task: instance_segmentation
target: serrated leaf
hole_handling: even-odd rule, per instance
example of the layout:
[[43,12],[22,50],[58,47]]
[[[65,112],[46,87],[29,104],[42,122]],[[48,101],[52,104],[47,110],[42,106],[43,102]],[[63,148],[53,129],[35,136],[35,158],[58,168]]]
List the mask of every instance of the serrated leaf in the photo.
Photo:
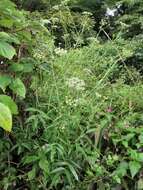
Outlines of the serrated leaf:
[[11,86],[10,84],[10,89],[13,90],[14,93],[23,98],[25,98],[26,93],[26,89],[24,83],[18,78],[14,80],[13,79]]
[[11,111],[12,114],[18,114],[18,108],[16,104],[12,99],[12,98],[6,95],[0,95],[0,102],[7,106],[8,106]]
[[36,174],[36,169],[34,167],[32,170],[28,172],[28,178],[29,180],[33,180],[35,178]]
[[11,28],[13,26],[14,20],[9,18],[10,19],[3,18],[5,19],[1,19],[0,22],[0,26],[8,28]]
[[2,41],[10,43],[20,44],[20,40],[19,42],[18,38],[11,34],[9,34],[5,32],[0,32],[0,41]]
[[11,132],[12,126],[12,115],[10,110],[7,106],[2,103],[0,103],[0,127],[2,127],[5,131],[10,132]]
[[45,159],[41,159],[39,162],[39,167],[44,171],[47,173],[49,172],[49,164],[47,160]]
[[8,33],[4,32],[0,32],[0,40],[3,39],[1,40],[7,41],[9,41],[7,40],[11,37],[10,36]]
[[0,56],[2,56],[9,59],[10,61],[12,59],[15,54],[16,56],[16,52],[13,46],[12,47],[9,43],[2,41],[0,41]]
[[0,76],[0,87],[3,91],[4,93],[6,89],[6,88],[11,82],[11,77],[7,76]]
[[135,161],[130,161],[129,163],[129,167],[132,178],[134,178],[134,177],[139,171],[141,167],[141,164],[139,162]]

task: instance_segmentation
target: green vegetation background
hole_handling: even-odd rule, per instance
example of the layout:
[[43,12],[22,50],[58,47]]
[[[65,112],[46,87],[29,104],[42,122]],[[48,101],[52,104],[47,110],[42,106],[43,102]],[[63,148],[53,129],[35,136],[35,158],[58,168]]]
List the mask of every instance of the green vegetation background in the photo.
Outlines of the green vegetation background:
[[[54,0],[0,0],[0,127],[0,189],[5,190],[108,190],[143,190],[143,184],[143,82],[143,0],[137,0],[100,0]],[[116,14],[113,16],[107,16],[107,8]]]

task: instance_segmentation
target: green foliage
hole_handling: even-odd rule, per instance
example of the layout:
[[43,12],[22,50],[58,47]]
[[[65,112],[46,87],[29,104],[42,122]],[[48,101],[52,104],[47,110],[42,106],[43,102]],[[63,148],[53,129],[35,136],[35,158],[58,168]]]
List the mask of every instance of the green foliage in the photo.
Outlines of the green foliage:
[[14,58],[13,57],[16,53],[15,49],[7,43],[6,42],[2,42],[1,40],[0,45],[0,55],[6,58],[10,59]]
[[4,95],[0,95],[0,102],[4,104],[9,107],[9,108],[11,111],[11,113],[16,115],[17,113],[18,115],[18,108],[16,104],[11,98],[11,97]]
[[[8,190],[19,189],[62,190],[113,189],[126,189],[140,190],[143,186],[142,172],[143,160],[143,103],[142,99],[143,95],[142,59],[143,55],[142,36],[141,32],[142,24],[142,1],[136,1],[126,0],[120,1],[125,7],[122,14],[112,18],[105,18],[105,7],[110,6],[114,8],[116,1],[87,1],[83,0],[75,1],[54,1],[19,1],[13,0],[21,10],[19,10],[10,0],[0,3],[0,62],[0,128],[0,153],[0,189]],[[135,23],[140,24],[141,29],[135,28]],[[23,8],[32,12],[22,11]],[[4,133],[3,129],[7,132],[13,133]],[[13,130],[12,127],[12,117],[13,119]],[[41,10],[39,12],[33,10]]]
[[12,124],[12,117],[10,109],[4,104],[2,103],[0,103],[0,127],[2,127],[5,131],[10,132],[11,132]]
[[10,84],[10,89],[12,89],[14,93],[23,98],[25,98],[26,92],[25,86],[24,85],[22,81],[18,78],[14,80],[13,79],[11,86]]
[[[8,94],[13,94],[17,98],[25,98],[26,94],[26,87],[24,82],[29,80],[25,73],[33,73],[34,68],[36,64],[39,65],[40,61],[35,59],[33,54],[34,46],[36,50],[38,40],[44,38],[44,36],[47,36],[48,32],[42,25],[32,19],[32,17],[28,19],[29,15],[29,12],[19,11],[16,7],[16,5],[9,0],[4,1],[6,2],[0,3],[0,18],[1,16],[0,26],[2,31],[0,33],[0,54],[1,62],[0,83],[1,93]],[[45,50],[49,57],[48,51],[46,46]],[[38,38],[39,33],[42,35]],[[10,100],[10,96],[6,102]],[[18,113],[15,109],[14,113]],[[35,34],[32,37],[31,33]],[[28,87],[30,83],[26,84]],[[45,43],[46,39],[44,42]],[[39,49],[40,51],[40,46]]]

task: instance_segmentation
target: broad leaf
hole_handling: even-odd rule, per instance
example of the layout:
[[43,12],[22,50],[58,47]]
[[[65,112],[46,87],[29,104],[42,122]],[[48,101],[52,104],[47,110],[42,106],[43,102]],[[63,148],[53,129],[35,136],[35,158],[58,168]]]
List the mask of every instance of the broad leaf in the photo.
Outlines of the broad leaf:
[[10,36],[8,33],[4,32],[0,32],[0,40],[7,41],[9,41],[7,40],[11,37]]
[[5,32],[0,32],[0,41],[8,42],[9,43],[13,43],[20,44],[20,40],[19,42],[18,38],[11,34],[9,34]]
[[0,22],[0,26],[7,28],[11,28],[13,26],[14,20],[10,18],[9,19],[3,18],[5,19],[1,19]]
[[11,77],[4,75],[6,76],[2,76],[1,74],[0,79],[0,87],[3,91],[4,93],[6,89],[6,88],[11,82]]
[[26,93],[26,89],[24,83],[18,78],[14,80],[13,79],[11,86],[10,84],[10,89],[13,90],[14,93],[23,98],[25,98]]
[[143,190],[143,178],[140,178],[137,183],[137,190]]
[[41,159],[39,162],[39,167],[44,171],[47,173],[49,172],[49,164],[47,160],[45,159]]
[[30,64],[23,64],[23,72],[26,73],[32,72],[34,68],[34,65],[29,63]]
[[9,70],[13,72],[19,72],[23,71],[23,65],[22,64],[14,63],[13,64],[9,66]]
[[12,46],[6,42],[2,41],[0,41],[0,56],[2,56],[9,59],[9,60],[13,58],[14,55],[16,55],[16,52],[14,48],[12,47],[14,46]]
[[122,162],[121,162],[115,171],[114,174],[120,177],[122,177],[126,175],[128,167],[128,163],[124,161]]
[[9,107],[9,109],[10,109],[12,114],[18,114],[18,108],[16,104],[11,98],[12,97],[10,97],[6,95],[0,95],[0,102]]
[[10,109],[5,105],[1,103],[0,104],[0,127],[2,127],[5,131],[10,132],[11,132],[12,126],[12,115]]
[[28,179],[31,180],[35,178],[36,174],[36,169],[34,167],[32,170],[28,172]]
[[135,161],[130,161],[129,163],[129,167],[131,174],[132,178],[134,178],[134,177],[139,171],[141,167],[141,164],[139,162]]

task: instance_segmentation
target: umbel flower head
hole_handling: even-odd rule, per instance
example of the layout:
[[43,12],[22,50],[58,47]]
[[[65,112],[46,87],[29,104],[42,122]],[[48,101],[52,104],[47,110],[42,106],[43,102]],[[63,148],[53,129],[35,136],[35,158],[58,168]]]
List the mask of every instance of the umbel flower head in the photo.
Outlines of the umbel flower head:
[[70,88],[72,88],[76,90],[81,91],[85,90],[85,84],[84,80],[82,80],[77,77],[73,77],[71,78],[66,81],[66,85]]

